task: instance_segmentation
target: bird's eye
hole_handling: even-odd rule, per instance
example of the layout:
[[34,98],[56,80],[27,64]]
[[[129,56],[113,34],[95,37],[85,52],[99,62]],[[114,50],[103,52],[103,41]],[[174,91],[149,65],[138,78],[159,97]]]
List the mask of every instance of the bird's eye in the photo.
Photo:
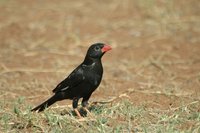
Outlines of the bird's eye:
[[95,49],[94,47],[95,51],[99,51],[100,49],[100,47],[95,47]]

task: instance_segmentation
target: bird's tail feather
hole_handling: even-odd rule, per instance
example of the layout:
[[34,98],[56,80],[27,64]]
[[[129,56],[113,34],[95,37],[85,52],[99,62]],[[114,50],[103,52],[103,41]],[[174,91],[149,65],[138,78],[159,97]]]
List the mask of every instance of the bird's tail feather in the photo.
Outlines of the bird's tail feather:
[[53,96],[41,104],[31,110],[32,111],[36,111],[40,112],[44,110],[46,108],[47,108],[53,104],[58,101],[57,95],[55,95]]

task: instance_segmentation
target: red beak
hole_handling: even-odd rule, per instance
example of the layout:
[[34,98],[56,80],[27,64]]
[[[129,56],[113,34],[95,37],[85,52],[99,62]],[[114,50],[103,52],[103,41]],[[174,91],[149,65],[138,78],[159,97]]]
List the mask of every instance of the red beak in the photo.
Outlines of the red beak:
[[102,52],[106,52],[112,49],[109,45],[104,45],[104,46],[101,50]]

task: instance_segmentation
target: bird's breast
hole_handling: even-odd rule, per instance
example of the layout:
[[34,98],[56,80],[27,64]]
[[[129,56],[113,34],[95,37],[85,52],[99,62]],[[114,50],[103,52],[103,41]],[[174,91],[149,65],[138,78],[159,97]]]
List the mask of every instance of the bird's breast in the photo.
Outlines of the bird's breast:
[[85,65],[83,66],[84,70],[85,80],[87,80],[91,86],[93,88],[91,89],[96,89],[100,83],[102,78],[103,72],[103,68],[101,62],[95,62],[90,65]]
[[92,91],[94,91],[99,85],[101,81],[102,77],[102,73],[100,73],[92,72],[88,74],[86,78],[86,79],[90,85],[91,92]]

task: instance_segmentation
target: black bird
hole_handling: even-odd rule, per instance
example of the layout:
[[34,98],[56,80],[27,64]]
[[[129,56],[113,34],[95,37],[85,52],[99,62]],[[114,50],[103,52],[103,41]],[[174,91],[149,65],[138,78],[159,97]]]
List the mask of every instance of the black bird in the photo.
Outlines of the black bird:
[[103,72],[103,68],[101,60],[102,56],[108,51],[111,50],[111,46],[101,43],[96,43],[92,45],[91,45],[88,50],[84,60],[68,77],[58,84],[54,90],[53,91],[54,95],[46,101],[31,110],[32,111],[37,111],[39,112],[50,106],[56,102],[59,101],[66,99],[70,99],[73,100],[72,105],[74,110],[78,117],[82,117],[77,109],[79,99],[82,98],[82,105],[85,110],[89,113],[87,109],[88,101],[91,95],[96,89],[99,85],[102,79]]

